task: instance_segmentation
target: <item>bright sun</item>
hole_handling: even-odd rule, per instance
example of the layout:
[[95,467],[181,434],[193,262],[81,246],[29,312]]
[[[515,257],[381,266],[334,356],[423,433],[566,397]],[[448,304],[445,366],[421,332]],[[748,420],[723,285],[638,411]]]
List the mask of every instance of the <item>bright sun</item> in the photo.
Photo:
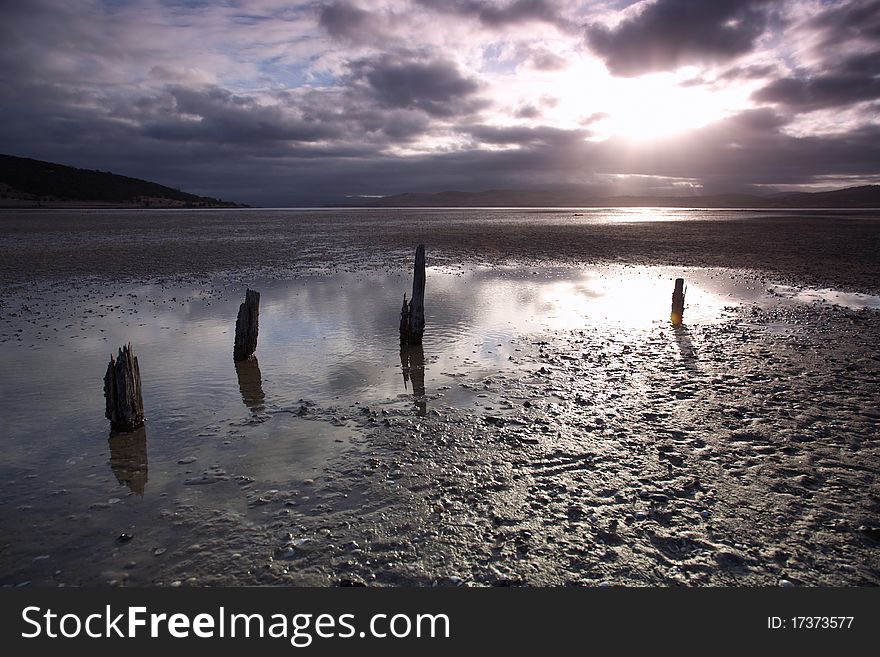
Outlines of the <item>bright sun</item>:
[[635,140],[645,140],[665,137],[700,127],[720,119],[729,111],[729,99],[718,93],[711,93],[700,87],[682,87],[666,76],[646,76],[635,79],[615,79],[608,81],[608,94],[605,100],[607,118],[597,122],[595,129],[605,137],[618,136]]
[[[556,104],[543,109],[543,120],[559,126],[583,126],[590,130],[594,139],[618,137],[639,141],[663,138],[698,128],[719,120],[733,112],[748,106],[748,90],[734,87],[712,88],[705,85],[689,85],[681,84],[697,71],[682,70],[674,73],[660,73],[631,78],[614,78],[594,63],[585,61],[566,70],[539,80],[537,76],[527,79],[528,88],[534,98],[553,97]],[[591,116],[595,117],[585,124],[584,119]]]

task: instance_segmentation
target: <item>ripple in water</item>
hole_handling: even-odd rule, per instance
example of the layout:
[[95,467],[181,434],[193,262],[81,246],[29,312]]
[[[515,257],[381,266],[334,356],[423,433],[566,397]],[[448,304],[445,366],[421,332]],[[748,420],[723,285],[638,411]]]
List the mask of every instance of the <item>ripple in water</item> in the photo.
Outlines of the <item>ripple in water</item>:
[[[210,294],[158,285],[108,293],[108,302],[78,301],[70,289],[47,301],[39,316],[4,317],[4,332],[18,337],[0,344],[0,414],[4,417],[1,518],[5,528],[25,520],[34,527],[33,543],[88,544],[87,533],[113,531],[136,510],[157,512],[166,497],[181,502],[237,509],[243,505],[233,473],[246,470],[261,484],[281,485],[317,474],[328,457],[350,448],[354,430],[343,421],[332,423],[297,415],[299,408],[384,404],[403,400],[417,414],[437,404],[474,406],[474,393],[458,385],[458,375],[475,378],[514,368],[520,339],[549,331],[595,328],[637,334],[668,321],[674,277],[684,275],[688,285],[685,324],[722,322],[738,304],[825,302],[860,308],[880,308],[878,297],[761,284],[757,279],[729,271],[651,267],[608,267],[599,269],[477,269],[466,272],[429,268],[426,301],[427,328],[423,349],[401,353],[397,333],[401,299],[410,286],[408,278],[385,273],[344,274],[284,281],[252,281],[261,294],[260,333],[256,360],[235,365],[232,360],[233,326],[244,289],[221,284]],[[108,436],[101,382],[110,352],[130,340],[140,360],[147,420],[144,433],[123,438]],[[105,513],[80,526],[58,525],[57,518],[79,517],[95,507]]]

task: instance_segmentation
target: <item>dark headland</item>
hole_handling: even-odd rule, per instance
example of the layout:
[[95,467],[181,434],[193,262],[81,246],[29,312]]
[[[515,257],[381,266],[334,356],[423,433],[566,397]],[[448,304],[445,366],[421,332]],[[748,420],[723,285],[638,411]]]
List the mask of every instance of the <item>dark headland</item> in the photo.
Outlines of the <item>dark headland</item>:
[[575,208],[598,207],[678,207],[703,208],[880,208],[880,185],[866,185],[830,191],[816,192],[786,192],[762,196],[749,194],[694,195],[617,195],[597,194],[595,190],[577,187],[552,190],[492,190],[475,192],[459,191],[447,191],[436,193],[408,193],[365,199],[334,207],[571,207]]
[[26,208],[31,207],[58,208],[134,208],[139,207],[162,208],[230,208],[247,206],[214,198],[195,195],[156,183],[102,171],[77,168],[44,161],[7,155],[0,155],[0,207]]

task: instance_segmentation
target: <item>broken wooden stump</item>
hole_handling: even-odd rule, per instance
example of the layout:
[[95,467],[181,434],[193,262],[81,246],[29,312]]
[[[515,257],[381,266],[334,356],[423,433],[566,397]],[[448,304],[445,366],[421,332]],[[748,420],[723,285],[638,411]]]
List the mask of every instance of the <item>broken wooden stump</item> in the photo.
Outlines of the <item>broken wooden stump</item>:
[[685,299],[685,295],[684,278],[676,278],[674,289],[672,296],[671,323],[676,326],[681,325],[683,319],[683,315]]
[[245,300],[240,306],[235,326],[234,361],[243,361],[253,355],[257,346],[260,293],[247,288]]
[[425,250],[424,244],[420,244],[417,248],[415,257],[412,296],[408,303],[405,294],[401,312],[400,333],[400,345],[421,345],[425,325],[424,298],[426,279]]
[[105,415],[111,421],[111,426],[114,431],[127,432],[141,427],[144,423],[144,417],[140,375],[137,357],[134,354],[130,343],[120,348],[116,358],[111,356],[104,379],[104,390],[106,405]]

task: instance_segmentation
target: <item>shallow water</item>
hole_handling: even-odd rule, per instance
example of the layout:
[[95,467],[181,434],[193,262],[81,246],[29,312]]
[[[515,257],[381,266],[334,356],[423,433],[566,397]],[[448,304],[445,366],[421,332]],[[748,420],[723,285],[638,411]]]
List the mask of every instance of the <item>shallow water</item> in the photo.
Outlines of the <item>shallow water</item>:
[[[429,269],[426,299],[427,327],[424,346],[400,352],[396,333],[401,301],[411,282],[403,275],[381,272],[251,281],[261,295],[259,347],[255,359],[235,366],[231,359],[234,320],[244,287],[221,279],[208,286],[173,287],[159,283],[95,295],[76,287],[44,292],[12,302],[0,325],[2,445],[5,457],[0,470],[0,516],[3,528],[28,528],[11,540],[8,534],[0,558],[0,583],[15,584],[52,548],[52,568],[88,568],[88,554],[98,545],[110,545],[122,531],[151,536],[144,549],[162,551],[174,540],[168,524],[154,520],[166,506],[188,504],[247,513],[260,502],[249,490],[304,486],[333,458],[354,448],[358,428],[345,416],[354,404],[404,407],[419,415],[444,404],[468,408],[481,402],[467,382],[503,370],[516,370],[519,344],[547,332],[584,328],[631,336],[667,321],[674,277],[684,275],[688,282],[686,324],[723,322],[737,306],[811,302],[820,299],[854,307],[880,307],[878,297],[779,286],[741,271],[653,267],[607,267],[599,269]],[[145,430],[126,436],[110,436],[103,414],[102,378],[110,352],[130,340],[139,358],[147,420]]]

